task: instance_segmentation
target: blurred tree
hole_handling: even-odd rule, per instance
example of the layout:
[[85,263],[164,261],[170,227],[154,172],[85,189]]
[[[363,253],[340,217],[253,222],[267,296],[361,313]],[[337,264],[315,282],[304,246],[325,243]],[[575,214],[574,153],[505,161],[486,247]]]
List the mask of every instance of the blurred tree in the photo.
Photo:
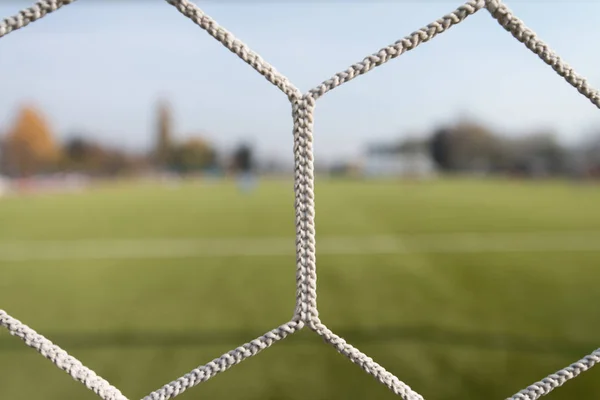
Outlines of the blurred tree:
[[104,176],[112,176],[131,171],[136,168],[141,167],[141,160],[122,151],[103,146],[97,143],[87,139],[82,135],[74,135],[64,143],[61,161],[61,167],[64,171],[81,172],[93,175]]
[[469,121],[462,121],[452,126],[438,128],[433,134],[430,140],[430,151],[433,159],[442,170],[461,172],[488,172],[494,170],[500,163],[502,155],[502,144],[498,137],[489,129],[480,124]]
[[598,177],[600,170],[600,128],[599,130],[590,132],[581,144],[573,156],[572,165],[573,170],[577,175]]
[[32,106],[24,106],[19,111],[13,127],[9,131],[5,141],[5,148],[6,164],[9,175],[21,177],[29,176],[35,174],[49,172],[55,167],[60,155],[60,149],[54,139],[51,131],[41,112]]
[[107,151],[98,144],[86,139],[81,135],[74,135],[66,141],[63,147],[63,156],[61,160],[61,166],[64,170],[71,171],[84,172],[94,174],[102,174],[108,156]]
[[542,130],[515,138],[510,138],[496,134],[490,129],[480,124],[467,121],[462,121],[457,124],[440,128],[432,133],[429,143],[430,153],[440,168],[445,171],[464,172],[499,173],[517,173],[521,175],[554,175],[566,173],[571,163],[568,152],[556,139],[556,135],[552,132]]
[[488,172],[493,169],[499,157],[499,140],[491,130],[480,124],[468,121],[463,121],[453,127],[451,136],[452,140],[451,155],[451,160],[455,170],[470,172]]
[[137,161],[134,157],[130,156],[124,152],[113,149],[110,149],[107,153],[105,158],[103,164],[102,172],[108,176],[112,176],[121,175],[133,171],[137,166]]
[[538,175],[555,175],[564,173],[568,167],[567,162],[568,153],[558,142],[554,133],[550,132],[538,131],[515,140],[512,143],[511,155],[516,169],[522,173]]
[[74,136],[66,141],[64,148],[64,156],[70,160],[76,163],[83,163],[87,161],[95,155],[102,152],[99,146],[91,142],[80,136]]
[[185,173],[207,169],[214,166],[216,161],[216,152],[209,143],[200,138],[196,137],[188,140],[181,144],[175,146],[171,152],[171,156],[169,164],[178,172]]
[[2,137],[0,135],[0,175],[9,175],[10,171],[10,169],[8,163],[8,157],[7,144],[6,140]]
[[441,170],[448,171],[452,170],[451,153],[451,139],[450,137],[451,133],[449,128],[438,128],[433,133],[429,143],[429,147],[431,156],[437,165]]

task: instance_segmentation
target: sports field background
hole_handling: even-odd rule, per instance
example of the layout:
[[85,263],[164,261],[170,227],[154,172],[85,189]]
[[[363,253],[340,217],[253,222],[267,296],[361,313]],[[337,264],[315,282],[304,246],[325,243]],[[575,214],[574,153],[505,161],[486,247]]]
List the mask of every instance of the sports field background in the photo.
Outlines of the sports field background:
[[[600,347],[600,187],[564,182],[530,182],[491,180],[436,180],[425,182],[362,182],[319,179],[316,188],[318,295],[321,319],[331,328],[428,399],[503,399]],[[200,181],[166,185],[150,183],[109,185],[80,193],[42,195],[0,199],[0,307],[52,340],[122,390],[131,399],[140,398],[168,382],[291,319],[295,298],[294,215],[292,181],[261,181],[254,193],[241,194],[231,181]],[[307,329],[182,395],[180,399],[391,399],[395,395]],[[95,395],[3,329],[0,333],[0,399],[96,399]],[[550,395],[547,399],[593,399],[600,393],[600,370],[591,370]]]

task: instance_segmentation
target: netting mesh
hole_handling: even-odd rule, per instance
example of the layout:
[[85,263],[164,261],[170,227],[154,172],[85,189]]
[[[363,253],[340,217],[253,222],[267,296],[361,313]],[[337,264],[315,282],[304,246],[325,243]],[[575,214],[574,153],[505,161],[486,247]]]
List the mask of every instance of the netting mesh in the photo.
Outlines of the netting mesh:
[[[484,8],[499,24],[540,58],[600,109],[600,94],[555,53],[499,0],[471,0],[441,18],[367,57],[303,94],[284,76],[236,37],[218,24],[198,7],[187,0],[165,0],[220,42],[282,91],[292,104],[295,173],[294,179],[296,240],[296,307],[291,321],[284,324],[165,385],[146,396],[143,400],[164,400],[172,398],[224,371],[307,326],[337,350],[405,400],[421,400],[422,396],[366,355],[327,328],[319,319],[316,288],[317,278],[316,262],[313,136],[313,116],[316,101],[329,91],[430,40]],[[0,309],[0,324],[52,362],[105,400],[127,400],[119,390],[53,343]],[[584,358],[520,391],[508,399],[534,400],[546,394],[600,362],[600,348]],[[37,20],[76,0],[42,0],[15,15],[0,22],[0,38]]]

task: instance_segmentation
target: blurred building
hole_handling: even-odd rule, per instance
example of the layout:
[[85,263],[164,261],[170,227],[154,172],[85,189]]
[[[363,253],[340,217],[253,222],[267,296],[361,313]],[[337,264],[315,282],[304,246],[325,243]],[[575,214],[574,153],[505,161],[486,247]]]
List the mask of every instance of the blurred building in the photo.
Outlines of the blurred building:
[[434,176],[436,172],[435,162],[427,150],[422,146],[373,146],[368,148],[364,157],[363,166],[363,176],[370,178],[426,178]]
[[155,150],[155,162],[157,167],[161,169],[167,169],[168,166],[173,143],[172,142],[173,131],[172,126],[172,118],[170,106],[165,100],[161,100],[158,105],[157,112],[157,124]]

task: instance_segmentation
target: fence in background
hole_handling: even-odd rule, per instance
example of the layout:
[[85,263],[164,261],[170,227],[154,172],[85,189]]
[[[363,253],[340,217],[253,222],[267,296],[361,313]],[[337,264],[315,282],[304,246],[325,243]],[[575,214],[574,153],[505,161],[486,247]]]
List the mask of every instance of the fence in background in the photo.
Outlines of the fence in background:
[[[471,0],[445,16],[369,56],[303,94],[288,79],[195,5],[187,0],[165,0],[224,45],[282,91],[292,104],[295,171],[294,181],[295,197],[296,249],[296,304],[292,320],[167,384],[146,396],[143,400],[164,400],[169,399],[235,365],[307,326],[340,352],[405,400],[423,400],[422,396],[374,361],[327,328],[320,320],[317,307],[316,281],[314,177],[313,152],[313,115],[316,101],[329,91],[430,40],[484,8],[499,24],[540,58],[600,109],[600,93],[592,87],[528,28],[499,0]],[[128,400],[119,390],[47,339],[0,309],[0,324],[62,369],[106,400]],[[534,400],[546,394],[600,362],[600,348],[575,363],[527,387],[510,398],[516,400]],[[31,7],[0,22],[0,37],[25,26],[76,0],[41,0]]]

